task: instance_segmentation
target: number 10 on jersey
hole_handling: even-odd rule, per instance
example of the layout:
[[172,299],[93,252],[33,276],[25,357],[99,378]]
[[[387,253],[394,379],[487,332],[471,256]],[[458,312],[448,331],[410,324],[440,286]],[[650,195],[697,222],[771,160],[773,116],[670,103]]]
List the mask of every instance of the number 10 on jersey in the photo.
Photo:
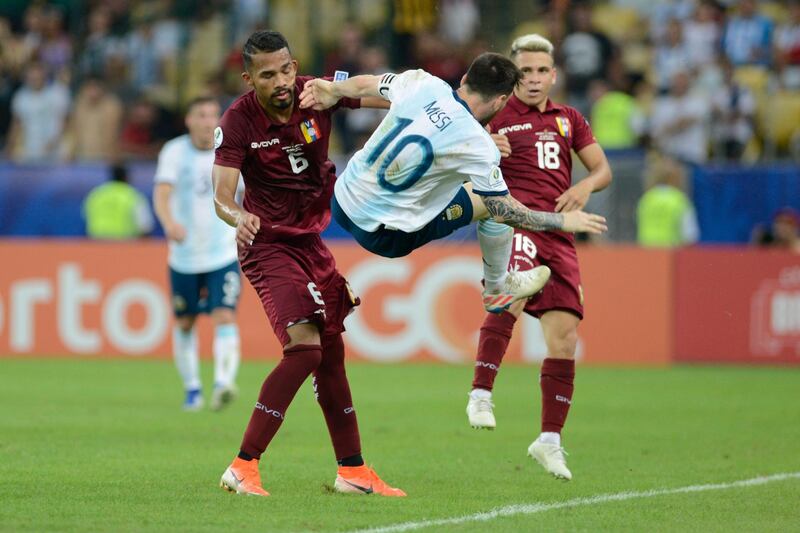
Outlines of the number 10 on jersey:
[[[394,192],[398,192],[410,188],[425,174],[430,167],[434,158],[432,145],[428,139],[418,134],[402,136],[386,155],[377,172],[378,184],[383,188]],[[386,172],[389,166],[400,154],[404,148],[411,144],[416,144],[422,152],[422,159],[414,168],[410,175],[401,181],[396,183],[390,182],[386,179]],[[397,118],[397,122],[383,139],[379,141],[374,149],[370,154],[366,161],[368,165],[373,165],[388,146],[401,132],[413,122],[411,119]]]

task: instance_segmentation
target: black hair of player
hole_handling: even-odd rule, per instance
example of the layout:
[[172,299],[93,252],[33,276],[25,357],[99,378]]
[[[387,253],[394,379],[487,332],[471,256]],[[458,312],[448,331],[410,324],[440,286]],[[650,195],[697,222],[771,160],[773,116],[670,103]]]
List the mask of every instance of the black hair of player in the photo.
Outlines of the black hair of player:
[[486,52],[478,56],[472,63],[467,71],[465,83],[471,91],[477,93],[482,96],[485,101],[500,95],[510,95],[522,78],[522,73],[509,58],[497,53]]
[[128,182],[128,169],[124,164],[116,163],[111,166],[111,177],[112,181],[126,183]]
[[242,49],[242,56],[245,68],[248,72],[252,64],[252,56],[258,53],[271,53],[286,48],[291,53],[288,42],[284,36],[279,32],[271,30],[260,30],[251,34]]
[[189,101],[186,107],[186,113],[187,115],[192,111],[195,106],[201,105],[209,103],[213,103],[218,104],[217,99],[211,96],[198,96]]

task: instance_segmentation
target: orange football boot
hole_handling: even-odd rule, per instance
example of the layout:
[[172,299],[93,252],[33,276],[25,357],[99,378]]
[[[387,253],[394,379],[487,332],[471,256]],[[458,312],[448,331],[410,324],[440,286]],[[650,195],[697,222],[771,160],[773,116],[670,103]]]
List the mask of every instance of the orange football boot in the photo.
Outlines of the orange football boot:
[[364,465],[356,467],[339,467],[337,473],[337,477],[334,484],[334,489],[338,492],[356,494],[378,494],[383,496],[400,497],[407,496],[403,490],[397,488],[391,487],[381,480],[374,470]]
[[261,496],[269,496],[269,493],[263,489],[258,466],[258,460],[254,460],[246,461],[237,457],[230,466],[226,469],[221,478],[220,483],[220,487],[227,491],[239,494],[245,494]]

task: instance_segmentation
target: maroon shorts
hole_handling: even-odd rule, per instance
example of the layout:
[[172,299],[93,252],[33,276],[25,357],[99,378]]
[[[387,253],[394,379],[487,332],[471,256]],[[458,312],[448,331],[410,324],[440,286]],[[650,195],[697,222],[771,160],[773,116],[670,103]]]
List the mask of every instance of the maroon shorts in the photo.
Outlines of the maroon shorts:
[[583,292],[580,283],[580,274],[576,250],[572,241],[564,234],[552,232],[530,232],[525,230],[515,229],[511,260],[509,270],[525,271],[541,265],[547,265],[551,270],[551,277],[541,292],[529,299],[524,309],[526,313],[538,318],[548,310],[563,310],[571,312],[583,319]]
[[287,328],[297,323],[310,322],[318,325],[321,335],[333,335],[344,331],[343,320],[359,302],[353,295],[345,279],[336,269],[335,259],[318,235],[304,235],[278,242],[253,245],[239,251],[239,260],[243,272],[257,293],[275,333],[282,345],[289,343]]

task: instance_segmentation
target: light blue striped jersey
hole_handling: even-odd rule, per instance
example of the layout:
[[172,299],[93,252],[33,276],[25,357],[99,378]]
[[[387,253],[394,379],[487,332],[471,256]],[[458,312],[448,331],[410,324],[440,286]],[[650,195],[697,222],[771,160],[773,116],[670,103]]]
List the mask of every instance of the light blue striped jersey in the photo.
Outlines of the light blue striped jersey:
[[357,226],[366,231],[374,231],[382,224],[391,229],[413,232],[423,227],[446,208],[464,182],[471,181],[475,192],[487,195],[508,194],[499,166],[500,154],[491,137],[473,116],[467,106],[444,81],[421,70],[411,70],[398,75],[386,73],[380,81],[380,93],[392,103],[389,112],[361,150],[355,153],[335,185],[336,200],[344,212]]
[[211,173],[214,161],[214,149],[200,150],[193,145],[190,136],[186,134],[167,142],[160,152],[154,182],[172,184],[173,190],[170,200],[170,208],[173,218],[186,229],[186,239],[180,243],[169,241],[169,266],[179,273],[198,273],[211,272],[229,264],[237,259],[237,249],[235,239],[236,230],[217,217],[214,209]]

